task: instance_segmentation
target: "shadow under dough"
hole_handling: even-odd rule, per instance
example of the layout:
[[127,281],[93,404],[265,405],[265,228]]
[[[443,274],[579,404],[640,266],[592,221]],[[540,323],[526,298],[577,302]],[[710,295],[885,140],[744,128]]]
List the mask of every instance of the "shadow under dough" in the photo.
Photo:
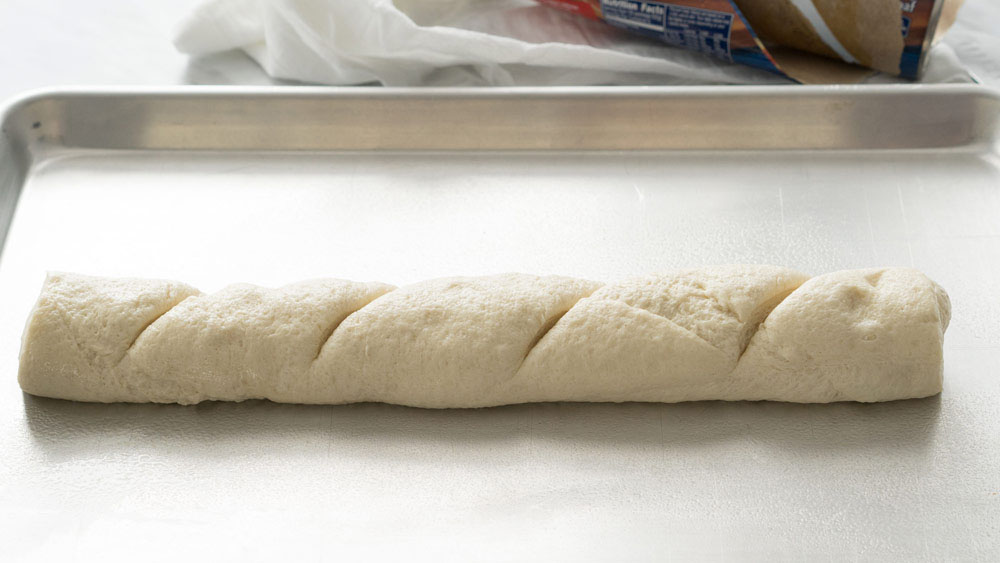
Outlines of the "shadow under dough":
[[35,397],[24,394],[25,415],[32,438],[41,451],[56,458],[89,453],[109,453],[124,443],[168,446],[174,451],[184,451],[185,443],[200,451],[208,445],[221,455],[254,442],[263,449],[296,442],[306,449],[324,443],[335,449],[339,441],[369,439],[409,446],[422,444],[453,446],[555,441],[604,448],[661,448],[668,451],[695,450],[732,442],[792,450],[799,453],[842,451],[856,454],[898,448],[913,452],[931,444],[941,409],[941,396],[872,404],[850,403],[812,404],[707,401],[670,404],[648,403],[537,403],[477,409],[433,410],[372,403],[333,406],[281,404],[257,400],[240,403],[210,402],[192,406],[148,404],[96,404]]

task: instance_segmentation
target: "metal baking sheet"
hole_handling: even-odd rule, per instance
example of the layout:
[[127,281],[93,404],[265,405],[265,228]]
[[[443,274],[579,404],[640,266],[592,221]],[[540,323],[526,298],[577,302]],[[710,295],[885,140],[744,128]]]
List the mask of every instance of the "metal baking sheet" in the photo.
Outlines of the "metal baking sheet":
[[[155,561],[222,559],[667,560],[996,560],[1000,549],[1000,163],[997,141],[1000,94],[985,88],[949,87],[684,88],[501,90],[275,89],[67,90],[39,92],[14,101],[5,112],[0,159],[0,233],[6,233],[0,269],[0,542],[5,560],[136,558]],[[946,344],[945,390],[941,397],[879,404],[690,403],[686,404],[535,404],[477,410],[434,411],[375,404],[328,407],[250,403],[189,406],[84,404],[23,396],[15,382],[20,333],[46,270],[180,279],[211,291],[236,280],[271,285],[320,276],[405,283],[443,275],[517,271],[564,274],[607,280],[664,269],[733,262],[774,263],[813,272],[881,265],[917,266],[947,288],[955,306]]]

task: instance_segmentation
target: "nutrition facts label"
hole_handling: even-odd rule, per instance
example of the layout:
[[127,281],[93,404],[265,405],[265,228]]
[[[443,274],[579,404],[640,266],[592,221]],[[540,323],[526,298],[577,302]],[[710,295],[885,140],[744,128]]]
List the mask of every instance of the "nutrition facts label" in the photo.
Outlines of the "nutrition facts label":
[[728,59],[732,58],[730,52],[730,34],[733,22],[733,14],[729,13],[698,8],[638,0],[601,0],[603,18],[610,24],[657,38],[674,45]]

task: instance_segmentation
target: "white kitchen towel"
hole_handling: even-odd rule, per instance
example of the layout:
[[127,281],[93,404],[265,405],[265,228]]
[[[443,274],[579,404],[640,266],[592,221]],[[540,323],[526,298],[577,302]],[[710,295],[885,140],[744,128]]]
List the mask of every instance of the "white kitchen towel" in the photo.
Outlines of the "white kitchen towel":
[[[642,38],[597,22],[542,6],[527,0],[208,0],[181,23],[174,40],[179,51],[196,56],[237,49],[247,52],[271,77],[310,83],[342,85],[380,83],[388,86],[451,85],[486,86],[620,84],[760,84],[789,82],[776,75]],[[965,67],[975,62],[943,44],[934,48],[925,81],[969,81]],[[968,0],[972,6],[995,0]],[[877,81],[896,80],[883,77]]]

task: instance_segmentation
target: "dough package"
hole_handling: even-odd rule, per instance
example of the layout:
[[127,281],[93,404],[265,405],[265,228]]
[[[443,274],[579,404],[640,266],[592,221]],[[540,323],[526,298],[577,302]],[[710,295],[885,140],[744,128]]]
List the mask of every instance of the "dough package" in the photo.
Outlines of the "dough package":
[[962,0],[562,0],[535,0],[554,8],[586,17],[679,47],[765,70],[805,83],[858,83],[870,77],[873,69],[910,79],[919,79],[933,41],[940,37],[953,21]]
[[880,70],[895,75],[899,74],[905,39],[900,31],[901,12],[899,0],[733,0],[763,39],[787,46]]
[[398,288],[385,284],[319,279],[273,289],[236,284],[211,295],[173,281],[101,278],[59,273],[49,274],[24,332],[18,380],[26,393],[78,401],[192,403],[208,400],[268,399],[280,402],[333,404],[372,401],[433,408],[478,407],[541,401],[609,401],[770,400],[799,402],[880,401],[931,396],[942,389],[942,339],[950,318],[948,294],[920,272],[898,268],[843,271],[812,277],[775,266],[719,266],[639,277],[611,284],[564,277],[509,274],[486,277],[437,279]]

